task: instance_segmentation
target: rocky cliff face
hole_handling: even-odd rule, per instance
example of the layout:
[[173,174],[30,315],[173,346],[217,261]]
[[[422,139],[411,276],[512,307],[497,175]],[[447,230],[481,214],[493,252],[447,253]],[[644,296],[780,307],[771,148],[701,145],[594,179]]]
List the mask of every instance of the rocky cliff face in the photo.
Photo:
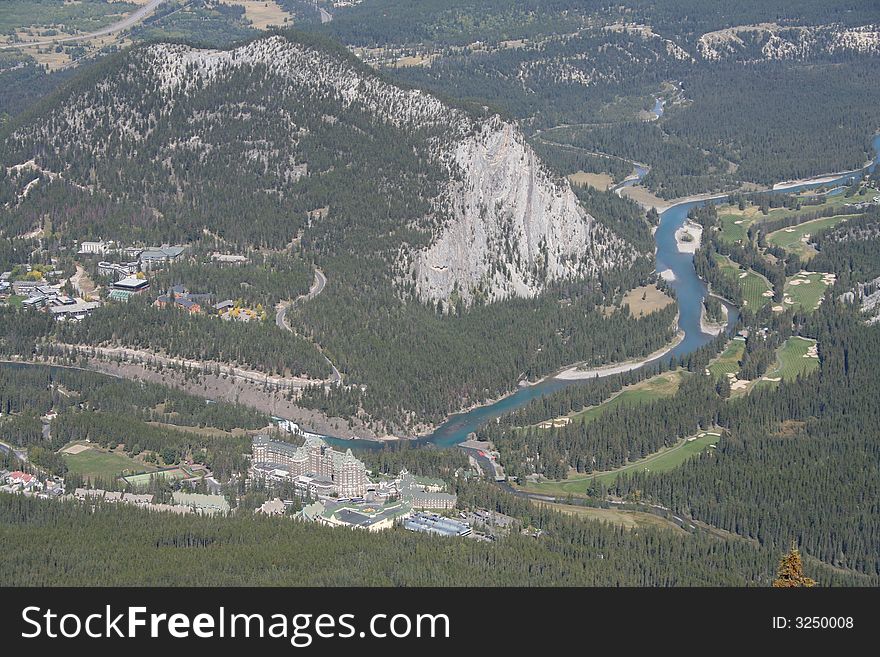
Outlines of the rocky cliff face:
[[[448,106],[425,91],[399,88],[343,53],[275,35],[228,50],[199,49],[177,44],[156,44],[140,48],[33,122],[20,126],[7,141],[5,148],[23,161],[35,157],[37,164],[74,182],[91,185],[110,194],[157,198],[163,214],[174,214],[176,199],[190,193],[190,208],[206,195],[217,195],[217,177],[236,172],[253,179],[259,193],[295,207],[296,195],[345,168],[378,166],[387,171],[388,193],[417,196],[423,215],[406,217],[403,223],[426,239],[403,241],[391,266],[397,281],[414,281],[417,295],[425,301],[533,296],[555,280],[594,275],[602,269],[628,265],[636,256],[635,250],[581,208],[567,181],[553,177],[530,148],[518,128],[496,116],[479,116]],[[395,172],[392,167],[414,154],[428,183],[414,182],[411,169]],[[413,147],[392,162],[379,158],[400,145],[386,141],[395,133]],[[218,231],[224,227],[206,225],[188,228]],[[343,220],[345,226],[362,219],[354,215]]]
[[797,26],[782,26],[775,23],[762,24],[737,26],[703,34],[696,43],[699,54],[705,60],[716,61],[731,59],[754,62],[766,60],[803,60],[820,55],[848,53],[853,54],[880,54],[880,27],[873,25],[850,27],[839,25]]
[[416,253],[411,264],[420,297],[433,300],[459,297],[468,302],[478,295],[489,301],[511,296],[534,296],[549,282],[581,276],[593,276],[603,268],[627,264],[636,256],[632,249],[584,211],[567,183],[552,177],[515,127],[496,118],[483,122],[475,134],[459,141],[445,156],[459,175],[449,186],[444,204],[450,219],[429,247]]

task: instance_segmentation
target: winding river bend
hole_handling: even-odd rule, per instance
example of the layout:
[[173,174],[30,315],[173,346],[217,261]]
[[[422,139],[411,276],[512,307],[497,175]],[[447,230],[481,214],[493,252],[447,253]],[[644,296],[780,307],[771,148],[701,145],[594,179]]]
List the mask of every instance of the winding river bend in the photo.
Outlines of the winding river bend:
[[[668,208],[660,216],[660,224],[655,232],[656,252],[656,271],[671,270],[675,279],[669,282],[675,290],[679,311],[679,329],[684,332],[684,339],[668,352],[644,363],[640,367],[666,359],[686,355],[711,341],[714,336],[703,332],[700,321],[703,301],[707,293],[706,285],[697,275],[693,265],[693,255],[678,252],[675,232],[685,223],[689,210],[710,203],[719,203],[728,197],[726,193],[713,198],[679,203]],[[451,416],[431,434],[413,442],[422,443],[430,442],[442,447],[452,446],[467,440],[468,435],[486,422],[522,407],[533,400],[573,385],[590,385],[595,379],[562,379],[552,375],[536,384],[524,387],[494,403]],[[835,177],[827,176],[812,182],[785,185],[784,191],[790,193],[822,187],[831,188],[831,194],[843,192],[841,185],[845,185],[867,173],[872,173],[880,161],[880,133],[874,137],[875,159],[865,168],[840,174]],[[372,441],[327,439],[338,446],[377,448],[383,444]],[[728,333],[735,325],[739,317],[736,309],[728,306]],[[639,179],[647,173],[647,168],[638,167]]]

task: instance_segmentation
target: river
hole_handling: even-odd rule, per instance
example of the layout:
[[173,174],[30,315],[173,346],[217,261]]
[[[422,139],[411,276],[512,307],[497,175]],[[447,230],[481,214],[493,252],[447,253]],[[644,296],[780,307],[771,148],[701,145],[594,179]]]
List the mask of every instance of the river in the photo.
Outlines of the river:
[[[656,272],[671,270],[675,279],[669,282],[675,290],[679,311],[679,327],[684,333],[684,339],[668,353],[654,359],[649,363],[689,354],[712,340],[714,336],[703,332],[700,321],[703,301],[707,292],[706,284],[697,276],[693,264],[693,255],[679,253],[674,232],[684,224],[690,209],[712,202],[719,203],[724,201],[728,195],[722,194],[715,198],[679,203],[670,207],[661,214],[658,228],[655,232],[656,252]],[[563,380],[551,375],[537,384],[523,387],[493,403],[451,416],[430,435],[417,439],[414,443],[433,443],[440,447],[453,446],[466,440],[469,434],[486,422],[522,407],[534,400],[572,385],[590,385],[595,379]],[[880,161],[880,133],[872,139],[876,158],[865,168],[841,174],[830,181],[828,176],[817,182],[800,183],[788,187],[783,191],[791,193],[823,187],[829,188],[831,194],[842,193],[842,186],[867,173],[872,173]],[[375,449],[383,445],[374,441],[328,439],[333,445]],[[739,319],[735,308],[728,306],[728,333]],[[647,173],[647,167],[637,166],[639,179]]]

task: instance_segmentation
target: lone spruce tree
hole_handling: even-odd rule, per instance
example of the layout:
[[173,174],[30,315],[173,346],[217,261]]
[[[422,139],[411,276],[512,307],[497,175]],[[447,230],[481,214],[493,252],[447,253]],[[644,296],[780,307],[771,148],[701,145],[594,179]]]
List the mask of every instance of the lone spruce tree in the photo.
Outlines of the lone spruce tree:
[[781,559],[776,578],[773,583],[773,587],[778,588],[807,587],[812,587],[816,585],[815,580],[805,576],[803,572],[803,568],[802,559],[797,546],[793,543],[790,551]]

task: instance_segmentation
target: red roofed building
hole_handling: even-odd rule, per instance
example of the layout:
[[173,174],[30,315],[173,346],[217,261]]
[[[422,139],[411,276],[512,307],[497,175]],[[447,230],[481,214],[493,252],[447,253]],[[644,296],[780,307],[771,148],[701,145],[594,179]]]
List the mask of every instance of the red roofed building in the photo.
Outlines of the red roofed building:
[[22,484],[27,485],[36,479],[33,475],[19,471],[14,471],[7,476],[7,481],[12,484]]

